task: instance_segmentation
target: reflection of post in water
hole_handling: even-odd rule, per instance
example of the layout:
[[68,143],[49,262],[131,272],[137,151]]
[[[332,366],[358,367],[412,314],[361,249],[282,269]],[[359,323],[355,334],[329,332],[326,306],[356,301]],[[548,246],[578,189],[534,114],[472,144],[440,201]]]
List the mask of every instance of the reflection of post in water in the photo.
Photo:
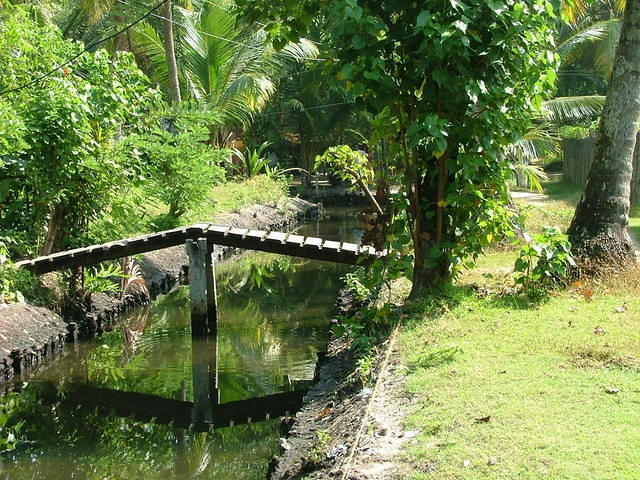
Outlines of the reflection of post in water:
[[[179,479],[187,478],[189,473],[186,446],[186,437],[187,429],[178,427],[175,430],[177,442],[176,447],[176,478]],[[181,381],[180,389],[176,393],[176,400],[182,401],[186,401],[186,386],[184,381]]]
[[192,367],[194,398],[192,417],[194,424],[199,425],[212,423],[212,405],[219,405],[218,374],[217,368],[218,360],[217,329],[217,307],[215,273],[213,258],[213,245],[205,238],[201,238],[196,241],[189,239],[185,243],[190,262],[189,269],[189,279],[191,299],[192,357]]

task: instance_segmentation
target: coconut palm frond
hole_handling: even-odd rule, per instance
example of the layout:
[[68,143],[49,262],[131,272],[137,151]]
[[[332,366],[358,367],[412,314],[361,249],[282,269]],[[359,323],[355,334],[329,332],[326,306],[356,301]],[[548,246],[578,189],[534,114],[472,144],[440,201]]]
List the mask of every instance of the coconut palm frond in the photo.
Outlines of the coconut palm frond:
[[543,122],[534,125],[523,135],[521,139],[511,145],[508,150],[508,154],[517,159],[525,159],[529,162],[546,158],[558,155],[560,151],[559,143],[560,139],[556,127],[552,124],[547,122]]
[[616,33],[617,31],[619,36],[619,27],[620,23],[619,19],[611,19],[591,24],[573,33],[559,43],[555,50],[560,57],[563,64],[566,65],[576,61],[587,53],[589,49],[598,48],[594,46],[606,40],[608,44],[610,39],[614,37],[617,41]]
[[303,102],[296,98],[291,98],[282,103],[285,108],[289,108],[293,110],[300,111],[302,111],[301,112],[305,110],[305,106]]
[[101,20],[113,7],[114,0],[81,0],[79,5],[86,19],[88,20],[90,24],[94,24]]
[[562,15],[567,22],[573,25],[578,24],[581,19],[587,14],[589,10],[590,4],[589,0],[574,0],[568,1],[564,0],[562,3],[561,8]]
[[601,113],[605,100],[604,96],[592,96],[559,97],[543,102],[543,110],[542,115],[549,121],[558,124],[562,124],[579,121],[589,121],[594,119]]
[[607,22],[607,35],[599,42],[594,45],[595,48],[590,52],[590,57],[596,70],[602,73],[605,78],[609,78],[613,69],[613,64],[617,47],[619,42],[621,29],[621,19],[614,19]]
[[180,59],[183,66],[184,75],[192,97],[204,99],[216,110],[226,115],[230,123],[247,124],[257,112],[261,111],[275,92],[279,80],[290,71],[294,63],[317,56],[317,48],[313,42],[305,40],[287,45],[282,51],[275,51],[265,30],[239,26],[233,11],[224,4],[203,3],[197,12],[185,14],[185,30],[180,42]]
[[626,0],[610,0],[612,4],[613,9],[616,15],[620,17],[623,15],[626,5]]
[[151,80],[160,85],[166,85],[168,82],[168,69],[163,41],[156,30],[149,23],[141,22],[129,31],[132,39],[133,54],[143,63],[148,65],[147,74]]
[[540,193],[545,193],[541,182],[545,182],[550,179],[547,175],[539,166],[530,164],[519,163],[514,165],[515,174],[523,180],[523,184],[530,190]]

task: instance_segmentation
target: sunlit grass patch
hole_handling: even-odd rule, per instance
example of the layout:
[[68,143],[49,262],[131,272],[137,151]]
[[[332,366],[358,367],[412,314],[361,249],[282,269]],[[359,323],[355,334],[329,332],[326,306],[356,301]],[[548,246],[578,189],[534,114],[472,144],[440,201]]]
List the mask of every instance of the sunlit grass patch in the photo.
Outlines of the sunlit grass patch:
[[281,179],[272,179],[263,174],[240,181],[233,181],[220,185],[212,187],[207,199],[183,216],[183,223],[188,224],[212,220],[227,213],[238,212],[243,208],[257,204],[281,205],[284,209],[287,197],[287,183]]
[[526,230],[531,233],[540,233],[545,226],[557,226],[564,230],[568,227],[571,220],[577,204],[582,194],[582,189],[571,184],[554,182],[555,183],[545,183],[543,186],[547,198],[533,202],[523,199],[516,200],[516,204],[519,208],[521,213],[524,217],[524,221]]
[[[490,297],[480,299],[469,289],[457,288],[436,300],[425,301],[424,310],[417,309],[401,334],[405,363],[408,369],[407,389],[415,397],[415,406],[407,421],[407,428],[420,430],[419,436],[408,448],[407,459],[412,465],[414,479],[480,479],[491,478],[514,479],[640,479],[640,389],[640,299],[635,288],[618,288],[623,277],[602,281],[599,285],[577,286],[552,296],[545,303],[525,308],[510,308]],[[625,274],[625,282],[638,284],[639,272]],[[592,295],[584,295],[583,289],[589,289]]]

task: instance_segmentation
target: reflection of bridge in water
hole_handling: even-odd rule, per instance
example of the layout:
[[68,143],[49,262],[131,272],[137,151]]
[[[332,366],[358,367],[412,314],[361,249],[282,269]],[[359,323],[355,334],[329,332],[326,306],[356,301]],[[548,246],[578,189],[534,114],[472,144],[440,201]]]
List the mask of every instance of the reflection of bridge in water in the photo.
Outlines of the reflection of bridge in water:
[[[169,399],[153,395],[122,391],[79,384],[70,384],[65,387],[62,403],[77,408],[97,409],[124,417],[132,417],[139,421],[147,422],[152,421],[177,428],[199,431],[245,424],[275,418],[295,411],[301,406],[305,390],[281,393],[222,404],[217,404],[213,401],[204,405],[186,401]],[[51,382],[48,396],[52,402],[60,402],[56,387]],[[196,418],[204,414],[205,418]]]
[[372,247],[293,234],[226,227],[209,224],[199,224],[191,226],[77,249],[16,263],[18,267],[31,270],[39,274],[65,268],[87,265],[178,245],[185,244],[189,258],[189,279],[191,299],[191,314],[193,402],[156,396],[71,383],[65,390],[64,402],[77,406],[112,410],[118,415],[129,416],[144,421],[153,419],[160,424],[170,424],[179,429],[192,428],[197,431],[205,431],[212,427],[228,427],[279,416],[297,410],[301,404],[304,391],[294,391],[220,404],[218,373],[217,299],[213,252],[214,244],[305,258],[350,264],[368,262],[384,256],[386,252],[377,252]]

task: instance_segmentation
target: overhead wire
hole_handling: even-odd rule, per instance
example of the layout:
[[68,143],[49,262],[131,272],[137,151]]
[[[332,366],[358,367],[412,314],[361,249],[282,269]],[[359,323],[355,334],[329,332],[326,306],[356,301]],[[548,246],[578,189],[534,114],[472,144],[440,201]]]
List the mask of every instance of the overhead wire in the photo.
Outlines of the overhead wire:
[[36,78],[30,81],[20,85],[0,91],[0,96],[15,92],[31,86],[38,83],[48,77],[57,72],[61,69],[69,65],[96,46],[109,40],[123,33],[153,14],[158,9],[170,0],[163,0],[140,17],[126,26],[112,34],[99,40],[93,42],[87,46],[80,52],[69,59]]

